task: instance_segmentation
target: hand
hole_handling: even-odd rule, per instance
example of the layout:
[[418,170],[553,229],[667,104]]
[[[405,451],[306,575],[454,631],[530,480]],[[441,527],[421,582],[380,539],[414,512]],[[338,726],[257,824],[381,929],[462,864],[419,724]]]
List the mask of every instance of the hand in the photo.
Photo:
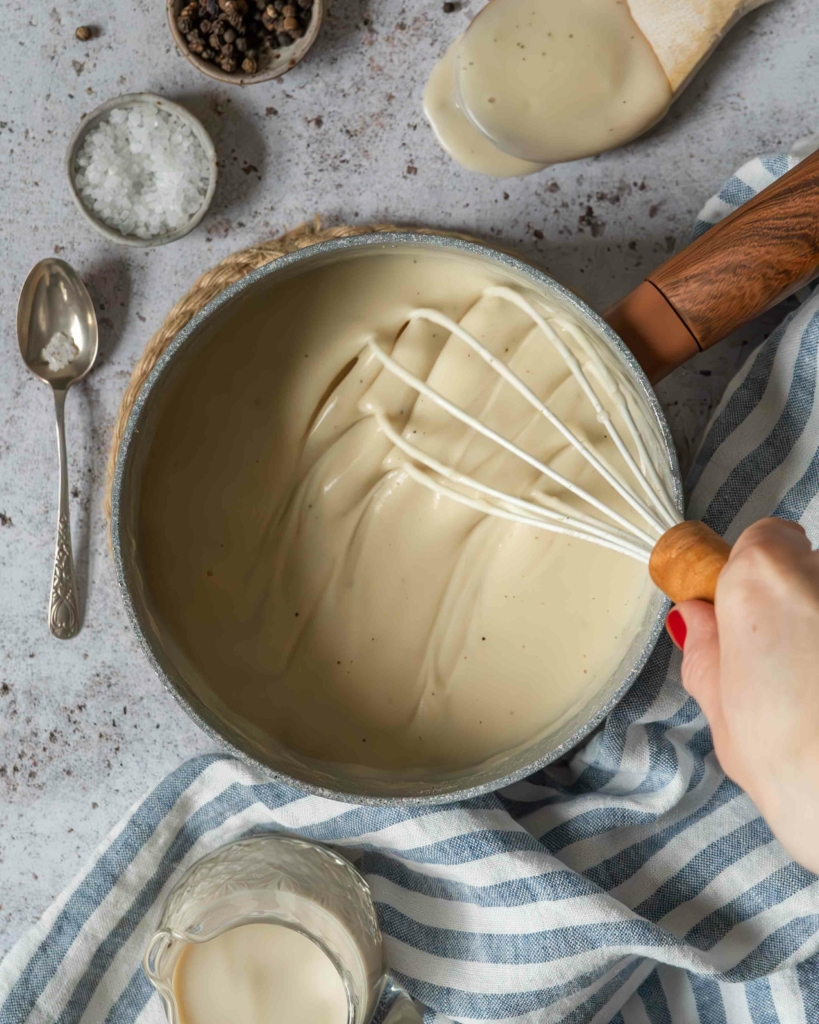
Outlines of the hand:
[[673,640],[683,649],[682,680],[687,691],[698,701],[711,726],[716,754],[725,773],[750,795],[778,839],[794,859],[819,874],[819,552],[813,552],[802,526],[768,517],[745,530],[736,543],[718,581],[715,605],[700,601],[685,601],[670,612],[666,625]]

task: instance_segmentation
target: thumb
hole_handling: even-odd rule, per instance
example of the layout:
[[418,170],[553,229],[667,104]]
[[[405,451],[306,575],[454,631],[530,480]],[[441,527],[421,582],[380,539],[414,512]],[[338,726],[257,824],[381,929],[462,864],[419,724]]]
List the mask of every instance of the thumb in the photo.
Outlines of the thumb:
[[721,705],[719,691],[719,646],[716,617],[713,605],[703,601],[693,600],[680,603],[673,608],[665,622],[672,639],[683,651],[682,670],[683,687],[696,699],[712,726],[712,732],[721,727]]

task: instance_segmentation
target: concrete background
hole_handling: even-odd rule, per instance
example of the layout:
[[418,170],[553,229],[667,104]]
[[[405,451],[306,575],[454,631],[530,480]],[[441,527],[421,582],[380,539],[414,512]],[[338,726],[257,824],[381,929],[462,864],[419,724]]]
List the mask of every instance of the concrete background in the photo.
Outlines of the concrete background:
[[[107,442],[120,395],[148,338],[197,275],[228,254],[320,213],[327,224],[390,221],[461,229],[515,247],[602,308],[684,243],[697,211],[731,171],[753,154],[779,150],[818,128],[816,105],[819,32],[813,0],[775,0],[736,27],[661,125],[634,145],[594,159],[556,167],[528,179],[497,181],[463,172],[439,151],[421,114],[422,85],[435,59],[481,6],[481,0],[466,0],[455,13],[444,14],[441,0],[336,0],[309,60],[278,81],[243,89],[212,84],[175,53],[160,0],[102,3],[86,0],[14,4],[4,0],[0,55],[4,84],[0,110],[0,322],[3,326],[0,348],[0,953],[37,918],[134,801],[184,759],[212,745],[173,703],[150,671],[125,621],[107,547],[102,505]],[[182,242],[152,250],[132,250],[105,242],[80,218],[67,189],[63,164],[66,141],[84,113],[119,93],[152,90],[187,104],[214,136],[223,171],[212,209],[200,228]],[[68,423],[74,543],[87,611],[83,633],[67,644],[50,638],[44,616],[55,540],[56,461],[50,396],[20,362],[14,329],[17,294],[34,262],[56,252],[80,271],[96,303],[101,329],[99,368],[69,396]],[[679,370],[659,388],[684,462],[725,383],[772,323],[771,319]],[[79,24],[99,25],[100,37],[83,44],[73,38]]]

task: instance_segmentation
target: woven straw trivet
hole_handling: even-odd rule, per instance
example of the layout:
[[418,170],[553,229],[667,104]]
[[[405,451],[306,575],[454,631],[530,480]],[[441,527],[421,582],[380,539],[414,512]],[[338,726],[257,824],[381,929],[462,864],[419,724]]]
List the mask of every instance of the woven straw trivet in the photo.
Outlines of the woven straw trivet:
[[388,224],[365,227],[340,226],[322,229],[318,217],[312,223],[305,223],[278,237],[232,254],[197,279],[190,290],[174,305],[159,329],[150,339],[143,354],[135,367],[121,401],[114,426],[107,466],[105,502],[105,515],[110,521],[112,489],[117,457],[127,422],[141,388],[162,354],[177,334],[196,314],[225,289],[252,271],[286,254],[327,240],[388,231],[410,231],[428,234],[441,234],[474,240],[468,235],[420,228],[398,227]]

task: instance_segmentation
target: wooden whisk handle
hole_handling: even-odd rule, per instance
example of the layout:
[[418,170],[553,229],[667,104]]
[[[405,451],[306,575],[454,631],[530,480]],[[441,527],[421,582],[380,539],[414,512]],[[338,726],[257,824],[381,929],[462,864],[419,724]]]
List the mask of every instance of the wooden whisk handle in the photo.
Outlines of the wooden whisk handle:
[[707,525],[698,521],[684,521],[667,530],[656,543],[649,561],[649,572],[654,583],[675,603],[695,599],[714,602],[718,577],[729,557],[731,546]]

